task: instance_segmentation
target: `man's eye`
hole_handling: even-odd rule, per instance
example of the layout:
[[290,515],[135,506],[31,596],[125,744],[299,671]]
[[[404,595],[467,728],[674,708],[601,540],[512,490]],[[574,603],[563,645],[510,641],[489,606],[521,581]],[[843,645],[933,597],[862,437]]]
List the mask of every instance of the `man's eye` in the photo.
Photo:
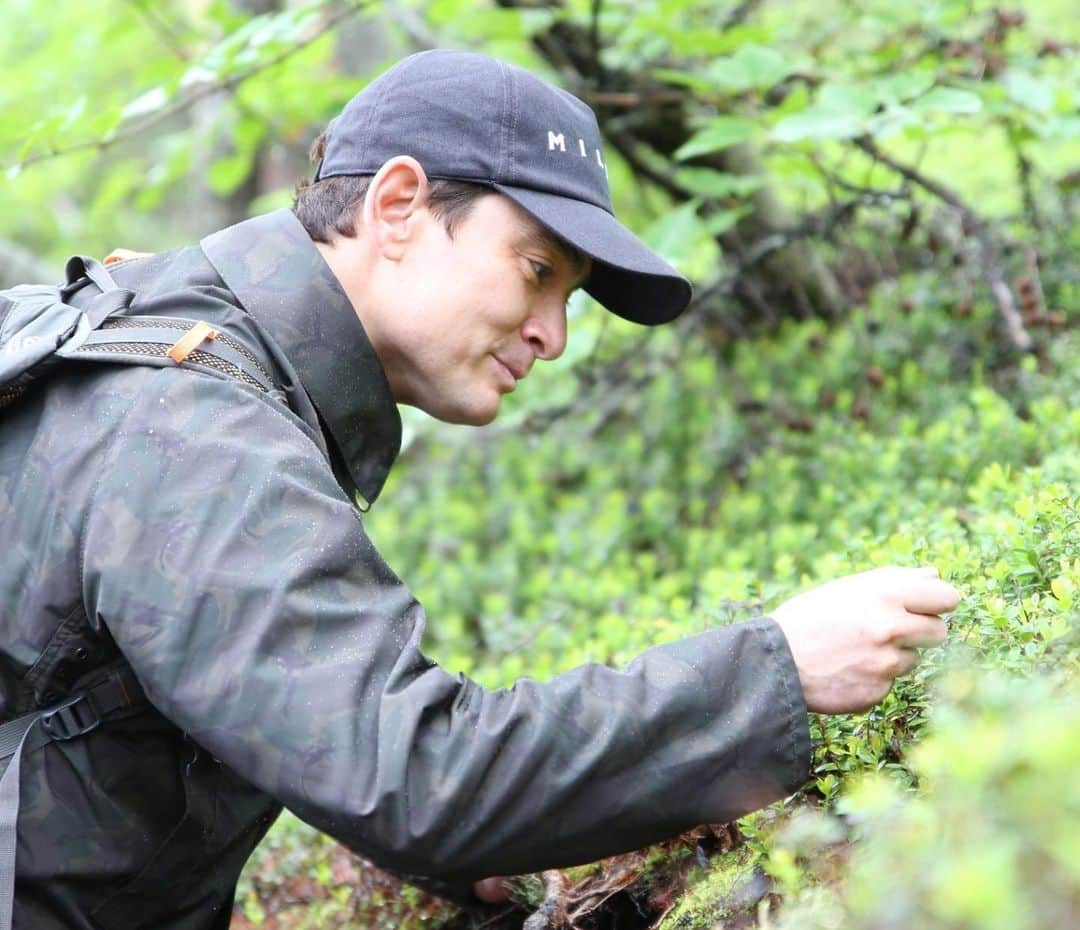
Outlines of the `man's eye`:
[[529,259],[529,262],[534,273],[539,281],[543,282],[553,273],[553,269],[549,266],[541,262]]

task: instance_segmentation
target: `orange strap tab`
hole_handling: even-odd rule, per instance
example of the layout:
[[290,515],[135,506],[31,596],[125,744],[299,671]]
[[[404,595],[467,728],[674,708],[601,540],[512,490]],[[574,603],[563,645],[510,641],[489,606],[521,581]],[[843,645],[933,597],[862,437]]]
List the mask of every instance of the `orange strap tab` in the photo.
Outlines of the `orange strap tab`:
[[207,339],[214,339],[220,334],[205,322],[201,321],[197,323],[168,350],[167,354],[175,363],[180,364],[185,361],[192,352]]
[[135,251],[122,248],[116,248],[108,255],[103,260],[103,264],[107,266],[113,264],[138,258],[150,257],[153,253]]

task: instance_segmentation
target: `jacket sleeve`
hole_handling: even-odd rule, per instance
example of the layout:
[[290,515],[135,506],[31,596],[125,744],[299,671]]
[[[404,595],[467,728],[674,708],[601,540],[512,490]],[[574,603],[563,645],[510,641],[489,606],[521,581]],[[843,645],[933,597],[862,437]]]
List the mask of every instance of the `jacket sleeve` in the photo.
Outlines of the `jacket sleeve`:
[[703,822],[727,821],[794,791],[808,775],[809,741],[806,709],[787,642],[773,620],[758,619],[647,650],[622,670],[587,664],[542,684],[525,678],[507,690],[490,691],[441,669],[419,650],[425,619],[421,607],[380,558],[322,456],[286,413],[224,381],[165,370],[146,375],[140,397],[108,453],[83,531],[83,588],[89,618],[107,626],[158,709],[216,756],[306,820],[377,863],[405,875],[436,880],[448,894],[463,893],[471,880],[589,861],[656,841]]

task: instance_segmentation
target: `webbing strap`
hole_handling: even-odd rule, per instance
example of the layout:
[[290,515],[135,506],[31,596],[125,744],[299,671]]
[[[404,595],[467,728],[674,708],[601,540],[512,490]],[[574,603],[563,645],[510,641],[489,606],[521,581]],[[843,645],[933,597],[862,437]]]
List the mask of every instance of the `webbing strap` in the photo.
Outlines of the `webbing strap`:
[[[141,356],[158,355],[150,347],[159,347],[162,364],[175,365],[166,353],[177,342],[178,330],[145,325],[111,329],[98,329],[89,334],[85,342],[72,356],[117,361],[122,359],[108,356],[132,356],[142,361]],[[197,351],[190,352],[183,365],[196,363],[204,356],[219,359],[227,364],[221,367],[205,364],[202,368],[213,368],[220,374],[229,374],[236,378],[239,371],[241,378],[266,393],[275,394],[277,390],[262,366],[228,344],[222,339],[201,341]],[[131,322],[137,323],[150,318],[132,317]]]
[[95,330],[108,318],[114,314],[129,307],[135,295],[132,291],[125,289],[115,289],[105,291],[93,298],[85,311],[85,315],[90,328]]
[[100,291],[106,292],[118,289],[118,286],[112,276],[102,264],[93,258],[82,256],[74,256],[68,260],[65,270],[65,276],[69,287],[75,284],[85,277],[94,283]]
[[[133,291],[119,287],[105,266],[93,259],[83,256],[73,256],[65,268],[68,283],[61,291],[62,299],[89,279],[100,291],[85,308],[84,315],[90,332],[72,348],[62,347],[57,353],[67,357],[142,364],[163,364],[156,360],[161,356],[170,357],[173,363],[186,365],[210,373],[222,374],[256,388],[282,402],[286,402],[285,395],[274,383],[266,369],[248,349],[226,334],[217,332],[207,322],[176,317],[160,317],[124,314],[136,297]],[[177,328],[186,336],[177,336]]]
[[106,679],[89,688],[79,691],[56,705],[19,717],[0,726],[0,765],[10,758],[0,780],[0,930],[11,930],[13,914],[18,815],[20,794],[19,779],[22,755],[53,741],[61,741],[79,737],[97,728],[102,721],[146,702],[143,693],[130,667],[112,671]]
[[[13,913],[14,897],[15,862],[17,846],[17,821],[19,806],[19,776],[21,759],[24,743],[32,728],[41,717],[35,713],[11,722],[21,730],[10,761],[0,781],[0,930],[11,930]],[[11,730],[12,737],[18,731]],[[12,725],[6,723],[5,728]]]

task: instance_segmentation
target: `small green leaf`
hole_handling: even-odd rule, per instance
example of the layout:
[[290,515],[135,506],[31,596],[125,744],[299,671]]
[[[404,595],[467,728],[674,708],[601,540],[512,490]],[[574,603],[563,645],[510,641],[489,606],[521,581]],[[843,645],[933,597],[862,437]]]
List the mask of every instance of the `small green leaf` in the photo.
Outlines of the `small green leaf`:
[[784,119],[774,127],[772,138],[779,142],[793,142],[807,140],[830,140],[852,138],[863,133],[866,122],[865,118],[856,114],[835,112],[820,108],[811,108],[802,113]]
[[834,84],[824,86],[819,93],[816,102],[805,110],[781,120],[774,128],[772,135],[775,140],[781,142],[792,142],[806,140],[828,140],[852,138],[865,132],[869,121],[877,106],[877,98],[868,88]]
[[191,66],[181,77],[178,86],[183,89],[193,86],[200,85],[211,84],[218,80],[219,76],[219,72],[215,69],[208,67],[204,61]]
[[726,210],[710,215],[704,222],[704,229],[712,236],[719,236],[733,228],[738,222],[752,210],[748,205],[734,209]]
[[216,160],[210,167],[207,173],[207,179],[212,191],[221,196],[226,196],[234,191],[245,179],[250,171],[252,160],[250,153],[237,153]]
[[697,213],[700,201],[692,200],[670,212],[647,229],[643,236],[648,245],[668,261],[676,260],[690,242],[702,236],[702,222]]
[[902,71],[877,78],[870,82],[870,87],[879,101],[888,105],[895,105],[914,99],[927,92],[934,86],[934,75],[927,72]]
[[715,85],[723,89],[736,92],[772,87],[793,71],[792,59],[772,48],[748,42],[739,48],[735,54],[729,57],[717,59],[710,67],[708,73]]
[[1002,81],[1009,99],[1025,108],[1041,113],[1046,113],[1054,109],[1055,97],[1055,88],[1051,83],[1022,70],[1011,69],[1002,76]]
[[1044,120],[1039,120],[1038,124],[1031,126],[1038,134],[1040,138],[1055,141],[1067,141],[1080,139],[1080,116],[1068,116]]
[[718,253],[718,249],[706,224],[697,214],[701,201],[693,200],[669,212],[645,230],[642,238],[662,257],[692,279],[701,280],[715,269]]
[[143,94],[123,107],[121,113],[122,119],[129,119],[150,114],[159,111],[168,103],[169,95],[163,86],[159,85]]
[[935,87],[911,103],[911,108],[921,112],[937,112],[959,114],[971,114],[979,112],[982,108],[982,99],[976,94],[971,92],[949,87]]
[[682,161],[702,155],[722,150],[731,146],[749,140],[754,133],[756,126],[754,121],[740,117],[722,116],[713,120],[702,130],[696,134],[676,151],[674,156],[676,160]]
[[88,100],[87,95],[84,94],[79,96],[71,106],[67,110],[64,120],[58,128],[61,131],[67,130],[77,123],[84,114],[86,110]]
[[653,78],[668,85],[686,87],[698,93],[705,94],[714,91],[714,84],[705,78],[689,71],[666,68],[654,68],[651,73]]
[[766,179],[762,176],[739,175],[721,172],[706,168],[696,168],[688,167],[677,170],[676,179],[681,186],[695,195],[707,198],[718,199],[747,196],[764,186]]

